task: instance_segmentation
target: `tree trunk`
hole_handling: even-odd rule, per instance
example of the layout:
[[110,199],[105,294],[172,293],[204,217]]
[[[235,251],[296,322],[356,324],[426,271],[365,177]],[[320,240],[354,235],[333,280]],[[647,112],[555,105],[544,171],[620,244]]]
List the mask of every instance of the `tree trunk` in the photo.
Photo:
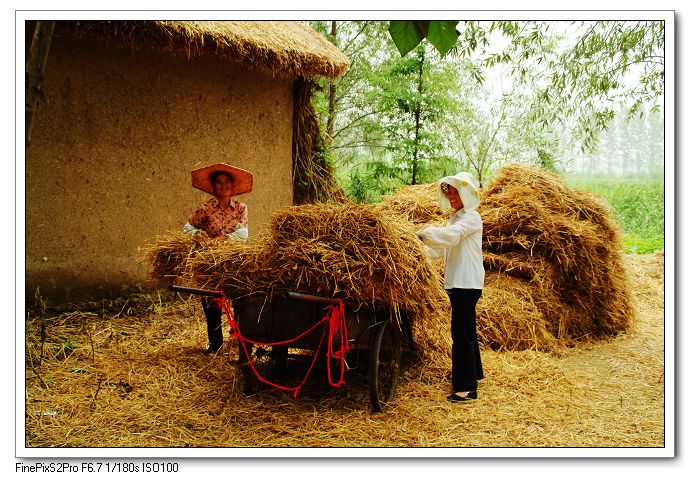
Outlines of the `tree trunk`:
[[[336,95],[336,86],[334,80],[329,80],[329,90],[328,113],[326,129],[326,135],[330,143],[333,137],[333,133],[335,117]],[[337,28],[336,21],[331,21],[331,35],[333,44],[337,47],[337,38],[336,40]]]
[[420,59],[418,81],[418,91],[420,100],[417,105],[414,112],[415,124],[414,153],[413,151],[412,175],[411,185],[417,184],[418,159],[419,155],[419,136],[421,117],[421,99],[423,91],[423,79],[424,57],[423,49],[420,54]]
[[25,147],[28,149],[30,141],[30,136],[33,116],[36,110],[45,73],[45,67],[52,38],[55,26],[55,21],[37,21],[31,46],[26,63],[25,78]]

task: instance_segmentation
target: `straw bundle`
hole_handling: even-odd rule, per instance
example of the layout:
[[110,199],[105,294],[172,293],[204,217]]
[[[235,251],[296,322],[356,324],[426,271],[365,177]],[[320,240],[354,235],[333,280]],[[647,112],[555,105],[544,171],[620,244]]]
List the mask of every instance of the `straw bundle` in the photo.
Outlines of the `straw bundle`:
[[198,285],[223,290],[230,297],[237,297],[253,291],[286,290],[351,300],[357,304],[375,306],[386,305],[396,312],[404,309],[416,315],[434,312],[434,299],[443,298],[438,271],[426,256],[419,242],[408,227],[386,218],[369,207],[351,204],[341,205],[318,204],[291,207],[278,211],[273,215],[268,235],[246,250],[239,253],[237,246],[228,242],[209,247],[189,259],[190,274]]
[[187,276],[187,261],[198,252],[212,244],[212,240],[207,236],[202,234],[192,235],[181,232],[171,232],[157,238],[154,242],[145,246],[143,250],[142,261],[151,264],[150,278],[160,282],[178,282]]
[[[509,165],[498,170],[493,180],[483,192],[479,210],[484,223],[484,264],[486,271],[485,289],[477,307],[480,344],[495,350],[522,350],[529,349],[552,351],[587,337],[614,335],[628,329],[633,314],[626,275],[623,266],[619,232],[605,203],[585,193],[569,189],[560,177],[523,165]],[[436,185],[430,184],[404,188],[384,199],[378,209],[398,216],[419,228],[446,222],[437,206]],[[431,344],[448,344],[450,307],[446,299],[436,302],[437,315],[429,315],[417,338],[429,351],[441,350]]]
[[402,188],[390,195],[385,197],[382,202],[374,206],[383,213],[394,214],[407,220],[414,224],[422,224],[445,223],[446,219],[438,206],[438,202],[436,196],[436,184],[425,184],[421,185],[414,185]]
[[623,263],[619,228],[612,219],[610,208],[606,203],[587,193],[568,188],[562,178],[529,166],[513,164],[500,169],[483,195],[483,204],[479,207],[484,223],[484,239],[486,250],[495,255],[505,256],[512,264],[508,267],[489,256],[488,267],[515,276],[526,275],[534,289],[533,296],[554,296],[558,301],[542,300],[547,327],[559,339],[580,339],[587,336],[614,335],[627,329],[632,316],[630,294]]

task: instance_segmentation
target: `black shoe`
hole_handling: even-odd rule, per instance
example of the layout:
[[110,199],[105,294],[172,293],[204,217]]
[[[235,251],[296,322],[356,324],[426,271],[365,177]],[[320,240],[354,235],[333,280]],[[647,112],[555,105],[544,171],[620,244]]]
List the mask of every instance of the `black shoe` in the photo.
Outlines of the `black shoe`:
[[214,347],[209,345],[204,351],[204,354],[209,355],[214,355],[218,353],[223,347],[223,345],[222,345],[218,347]]
[[455,392],[447,397],[448,401],[455,402],[463,402],[477,399],[477,391],[470,391],[468,392]]

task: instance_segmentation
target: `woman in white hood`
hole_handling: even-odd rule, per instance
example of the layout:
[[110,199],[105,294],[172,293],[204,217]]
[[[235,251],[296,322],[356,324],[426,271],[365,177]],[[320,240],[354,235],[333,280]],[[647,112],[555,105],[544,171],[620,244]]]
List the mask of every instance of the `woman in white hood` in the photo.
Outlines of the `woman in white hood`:
[[478,182],[470,173],[462,172],[454,176],[445,177],[439,180],[437,191],[440,208],[444,212],[452,210],[448,225],[444,227],[428,227],[418,232],[418,236],[424,243],[429,254],[434,258],[444,257],[444,287],[449,296],[452,310],[451,325],[452,349],[452,392],[448,399],[453,402],[461,402],[477,399],[477,381],[483,378],[483,372],[476,330],[476,304],[481,296],[484,284],[484,273],[482,251],[482,234],[483,224],[480,216],[476,209],[479,204]]

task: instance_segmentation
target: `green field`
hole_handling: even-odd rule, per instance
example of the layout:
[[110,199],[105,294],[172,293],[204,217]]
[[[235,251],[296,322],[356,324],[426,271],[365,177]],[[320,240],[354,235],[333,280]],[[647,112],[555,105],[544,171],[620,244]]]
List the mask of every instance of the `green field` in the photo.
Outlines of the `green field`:
[[664,185],[662,179],[635,180],[609,178],[597,179],[568,179],[570,187],[591,191],[601,196],[609,202],[614,210],[614,216],[623,230],[623,241],[626,252],[645,254],[653,252],[664,248]]

